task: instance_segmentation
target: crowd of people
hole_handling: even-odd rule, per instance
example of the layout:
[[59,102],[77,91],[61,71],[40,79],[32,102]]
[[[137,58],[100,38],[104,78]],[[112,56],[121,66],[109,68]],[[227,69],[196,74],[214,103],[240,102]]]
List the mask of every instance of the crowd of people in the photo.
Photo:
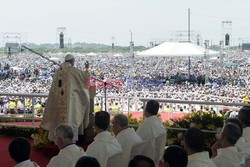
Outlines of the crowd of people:
[[[156,167],[160,166],[173,167],[196,167],[200,166],[205,167],[246,167],[250,165],[250,138],[249,134],[250,126],[250,107],[241,107],[238,118],[227,119],[218,139],[211,148],[212,152],[210,156],[208,151],[204,151],[205,143],[205,135],[200,129],[192,127],[186,130],[183,141],[183,146],[172,145],[165,147],[167,135],[167,131],[163,125],[161,118],[157,117],[159,109],[159,102],[152,100],[147,102],[144,112],[145,117],[144,122],[140,125],[136,131],[128,126],[128,120],[127,116],[120,114],[114,116],[112,121],[113,136],[110,131],[110,114],[105,111],[100,111],[95,114],[95,123],[94,127],[97,134],[92,143],[84,150],[75,144],[73,139],[74,135],[72,126],[68,124],[62,124],[56,127],[55,132],[56,137],[55,142],[60,152],[50,160],[47,166],[52,167],[115,167],[119,166],[123,167]],[[9,153],[16,166],[23,166],[36,167],[40,164],[30,161],[30,153],[31,147],[28,140],[22,138],[16,138],[9,144]]]
[[[151,57],[147,58],[137,57],[133,58],[127,55],[116,57],[108,55],[100,55],[93,57],[87,57],[76,53],[76,67],[83,69],[86,60],[90,61],[92,76],[103,81],[109,79],[121,79],[122,83],[119,89],[114,88],[106,90],[108,96],[117,97],[132,97],[129,107],[127,101],[121,98],[109,99],[107,104],[110,109],[117,103],[122,111],[141,111],[142,102],[138,98],[161,98],[179,100],[202,101],[242,103],[244,99],[248,100],[250,88],[250,70],[248,54],[244,52],[233,52],[228,54],[223,60],[219,59],[210,59],[208,63],[208,82],[205,84],[206,73],[204,59],[199,57],[191,58],[190,76],[188,72],[189,63],[187,58],[163,58]],[[12,57],[0,56],[0,91],[11,93],[48,93],[50,88],[55,70],[58,66],[34,54],[23,53],[10,56]],[[64,61],[62,54],[57,53],[44,55],[51,59],[56,60],[59,64]],[[1,97],[1,106],[8,106],[11,99],[24,101],[24,98],[8,97]],[[104,89],[98,89],[98,95],[104,96]],[[100,105],[102,103],[101,98],[96,98],[95,103]],[[45,99],[37,98],[36,103],[44,103]]]

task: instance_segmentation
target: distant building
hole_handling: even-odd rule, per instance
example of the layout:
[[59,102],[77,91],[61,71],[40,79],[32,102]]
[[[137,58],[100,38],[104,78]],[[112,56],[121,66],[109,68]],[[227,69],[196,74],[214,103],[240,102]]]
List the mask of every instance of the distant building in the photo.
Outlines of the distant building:
[[243,43],[242,46],[242,51],[245,50],[250,50],[250,43]]

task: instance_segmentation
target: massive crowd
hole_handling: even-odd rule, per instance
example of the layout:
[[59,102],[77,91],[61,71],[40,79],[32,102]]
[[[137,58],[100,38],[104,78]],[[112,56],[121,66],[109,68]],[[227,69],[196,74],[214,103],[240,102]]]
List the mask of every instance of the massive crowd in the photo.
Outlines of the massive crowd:
[[[205,85],[205,77],[206,73],[204,59],[199,57],[191,58],[190,73],[190,77],[188,71],[189,63],[187,58],[163,58],[151,57],[147,58],[137,57],[133,58],[127,55],[117,57],[106,54],[90,57],[79,54],[75,54],[77,58],[76,67],[83,69],[85,60],[90,61],[90,69],[93,76],[101,80],[114,79],[120,79],[123,81],[120,89],[107,89],[107,96],[126,97],[136,98],[130,104],[130,110],[139,110],[142,103],[138,100],[140,97],[147,98],[163,98],[179,100],[189,100],[223,102],[243,102],[244,98],[249,96],[250,88],[250,76],[249,55],[244,52],[231,52],[222,59],[214,58],[208,60],[208,81]],[[0,91],[12,93],[48,93],[51,85],[52,80],[55,70],[58,66],[34,54],[22,53],[11,57],[3,56],[0,57]],[[51,59],[60,63],[62,62],[64,57],[62,53],[53,53],[44,55]],[[108,99],[108,106],[110,107],[116,104],[126,106],[128,102],[124,102],[121,98]],[[0,104],[7,102],[11,99],[1,97]],[[98,95],[104,95],[104,89],[98,90]],[[100,98],[96,98],[96,103],[101,104]],[[40,98],[36,101],[44,102],[45,100]]]

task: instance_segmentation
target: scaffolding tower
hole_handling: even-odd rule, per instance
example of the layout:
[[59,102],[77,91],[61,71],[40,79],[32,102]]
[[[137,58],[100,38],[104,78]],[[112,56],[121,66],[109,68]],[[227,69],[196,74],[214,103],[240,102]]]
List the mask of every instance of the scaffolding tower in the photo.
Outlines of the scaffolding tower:
[[55,43],[59,42],[59,48],[64,48],[65,41],[67,40],[67,34],[66,27],[59,27],[58,26],[56,35],[57,37],[57,42]]
[[23,44],[27,45],[27,33],[12,32],[10,33],[1,33],[0,37],[1,39],[1,44],[0,44],[2,48],[3,48],[5,53],[6,53],[10,56],[12,53],[16,53],[21,51],[21,45]]
[[232,43],[232,21],[222,21],[222,27],[221,40],[220,44],[222,47],[223,48],[227,47],[225,46],[230,46],[234,45]]

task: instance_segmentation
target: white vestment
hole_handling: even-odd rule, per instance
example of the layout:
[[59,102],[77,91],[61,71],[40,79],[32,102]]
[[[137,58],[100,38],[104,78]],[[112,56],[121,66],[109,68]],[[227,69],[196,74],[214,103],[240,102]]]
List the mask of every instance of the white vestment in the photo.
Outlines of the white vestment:
[[245,160],[246,154],[241,152],[238,152],[237,148],[234,146],[231,147],[223,148],[217,150],[217,156],[211,159],[215,164],[218,167],[240,167],[241,165],[245,164]]
[[[142,139],[144,141],[145,141],[147,146],[143,149],[143,153],[142,154],[150,158],[154,161],[157,167],[159,162],[155,162],[161,159],[164,153],[164,151],[166,143],[166,137],[167,133],[166,132],[166,128],[163,126],[161,118],[159,118],[156,116],[151,116],[149,117],[144,119],[144,121],[138,128],[136,132]],[[165,134],[165,140],[161,143],[157,143],[155,142],[156,138]],[[156,155],[159,155],[159,157],[156,157]]]
[[[116,138],[109,133],[111,132],[105,131],[96,135],[93,142],[89,145],[86,152],[88,156],[95,157],[98,161],[100,163],[101,167],[106,167],[109,158],[117,154],[122,153],[122,149]],[[110,165],[109,167],[111,167]]]
[[249,157],[250,155],[250,127],[245,127],[247,128],[243,128],[243,133],[241,139],[240,137],[235,146],[237,147],[240,152],[243,152],[248,154]]
[[133,128],[127,128],[118,133],[116,137],[118,141],[122,148],[122,157],[121,162],[119,167],[127,167],[129,162],[132,148],[137,145],[143,142],[143,141],[138,135]]
[[[84,72],[81,70],[74,67],[68,62],[64,62],[59,69],[56,70],[50,90],[48,98],[46,104],[41,125],[42,128],[49,131],[49,135],[48,138],[54,142],[54,131],[57,126],[63,123],[67,123],[72,125],[74,133],[74,140],[76,141],[78,136],[78,129],[83,123],[83,129],[86,128],[89,122],[89,103],[91,98],[90,92],[94,90],[88,88],[88,78],[90,74],[88,70]],[[83,133],[81,132],[79,134]]]
[[53,157],[50,161],[47,167],[74,167],[79,158],[80,158],[87,155],[86,154],[82,148],[77,146],[78,145],[72,144],[71,145],[64,147],[66,148],[61,149],[58,155]]
[[243,131],[242,136],[244,137],[245,141],[250,143],[250,127],[245,127],[247,128],[243,128]]
[[206,152],[200,152],[192,154],[188,156],[188,162],[187,167],[216,167],[216,166],[209,157],[209,153],[205,151]]
[[14,167],[39,167],[36,163],[29,160],[27,160],[22,162],[21,162],[15,165]]

